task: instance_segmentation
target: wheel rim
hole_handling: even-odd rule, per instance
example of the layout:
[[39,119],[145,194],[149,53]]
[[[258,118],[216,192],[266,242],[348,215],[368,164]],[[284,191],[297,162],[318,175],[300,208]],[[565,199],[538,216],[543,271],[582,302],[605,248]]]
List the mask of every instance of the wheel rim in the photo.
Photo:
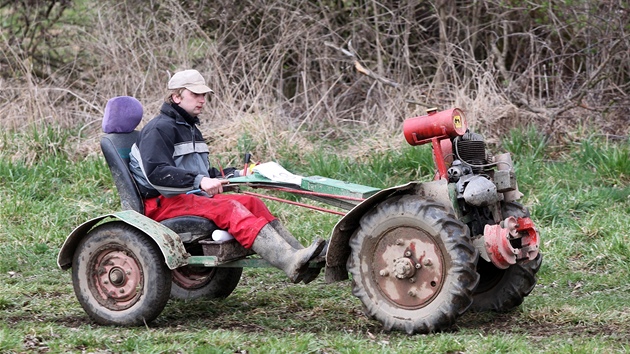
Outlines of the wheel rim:
[[444,271],[444,263],[439,246],[431,236],[426,231],[412,227],[398,227],[385,232],[375,243],[369,264],[372,264],[372,277],[375,281],[380,293],[378,295],[400,307],[408,309],[416,309],[426,307],[439,293],[442,288],[445,276]]
[[205,268],[185,266],[177,269],[173,270],[173,280],[176,284],[185,289],[190,290],[201,288],[208,284],[212,279],[216,270],[215,268]]
[[101,248],[95,252],[95,256],[90,263],[89,268],[89,286],[90,290],[99,304],[112,310],[124,310],[133,306],[141,298],[144,281],[144,275],[139,261],[130,251],[118,246],[110,246]]

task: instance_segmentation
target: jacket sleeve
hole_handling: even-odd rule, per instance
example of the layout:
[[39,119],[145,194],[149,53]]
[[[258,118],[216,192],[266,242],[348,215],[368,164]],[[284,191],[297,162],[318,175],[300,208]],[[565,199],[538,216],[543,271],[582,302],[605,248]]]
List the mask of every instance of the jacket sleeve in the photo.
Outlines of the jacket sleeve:
[[171,132],[166,128],[158,126],[148,130],[143,130],[138,148],[142,161],[144,173],[150,184],[162,194],[166,196],[171,196],[187,192],[188,191],[199,188],[199,184],[203,175],[196,171],[177,167],[173,157],[175,148]]

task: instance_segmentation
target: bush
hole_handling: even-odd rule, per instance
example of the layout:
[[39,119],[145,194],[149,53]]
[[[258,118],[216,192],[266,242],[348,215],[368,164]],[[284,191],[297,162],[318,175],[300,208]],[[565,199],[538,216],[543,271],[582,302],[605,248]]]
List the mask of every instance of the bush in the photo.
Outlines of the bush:
[[[145,105],[148,119],[157,112],[169,74],[177,70],[193,67],[201,71],[217,93],[205,116],[213,120],[203,128],[215,138],[217,151],[236,148],[237,142],[231,136],[253,135],[260,154],[274,154],[280,144],[302,144],[306,141],[324,139],[351,141],[364,151],[369,145],[357,140],[357,130],[382,140],[399,131],[402,119],[422,114],[429,107],[463,107],[474,129],[497,141],[512,127],[532,124],[548,138],[580,127],[606,134],[627,135],[630,40],[627,25],[630,15],[623,3],[588,0],[550,1],[540,5],[521,1],[403,2],[249,0],[240,2],[212,1],[79,1],[43,1],[5,2],[0,9],[6,34],[0,44],[0,66],[11,70],[2,70],[0,99],[12,103],[1,108],[3,128],[15,129],[44,122],[81,129],[82,136],[94,144],[106,99],[120,95],[137,96]],[[275,139],[269,139],[269,131],[274,131]]]

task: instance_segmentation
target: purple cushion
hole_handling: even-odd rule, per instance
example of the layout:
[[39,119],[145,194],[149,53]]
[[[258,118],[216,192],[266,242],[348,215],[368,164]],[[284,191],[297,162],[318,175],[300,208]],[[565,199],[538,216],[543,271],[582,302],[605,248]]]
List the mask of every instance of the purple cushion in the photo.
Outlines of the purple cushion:
[[120,96],[109,99],[106,105],[102,124],[102,128],[105,133],[128,133],[134,130],[141,121],[143,114],[143,108],[141,103],[135,98],[128,96]]

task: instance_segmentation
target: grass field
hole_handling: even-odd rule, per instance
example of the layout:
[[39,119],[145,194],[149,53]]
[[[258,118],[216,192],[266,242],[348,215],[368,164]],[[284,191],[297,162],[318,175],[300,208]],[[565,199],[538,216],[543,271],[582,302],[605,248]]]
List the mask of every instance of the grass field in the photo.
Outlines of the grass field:
[[[293,285],[276,269],[247,269],[234,293],[225,300],[170,301],[160,317],[147,327],[117,328],[94,325],[82,310],[72,291],[71,273],[58,269],[55,258],[66,236],[83,221],[120,208],[105,160],[95,155],[74,162],[64,152],[64,132],[49,131],[33,136],[3,135],[0,139],[0,305],[0,352],[167,353],[368,353],[531,353],[605,353],[630,352],[630,149],[628,141],[609,142],[590,135],[558,146],[547,144],[533,129],[514,132],[500,144],[513,154],[521,191],[542,236],[544,259],[536,288],[518,309],[509,313],[466,313],[449,332],[410,336],[396,332],[384,332],[379,323],[363,315],[361,302],[352,295],[350,281],[325,284],[321,278],[308,285]],[[356,160],[331,153],[296,157],[287,152],[280,162],[294,172],[306,175],[322,175],[378,187],[390,186],[414,179],[431,180],[432,165],[429,147],[406,147],[398,151],[381,152]],[[270,209],[304,242],[315,236],[327,237],[339,217],[271,202]]]

